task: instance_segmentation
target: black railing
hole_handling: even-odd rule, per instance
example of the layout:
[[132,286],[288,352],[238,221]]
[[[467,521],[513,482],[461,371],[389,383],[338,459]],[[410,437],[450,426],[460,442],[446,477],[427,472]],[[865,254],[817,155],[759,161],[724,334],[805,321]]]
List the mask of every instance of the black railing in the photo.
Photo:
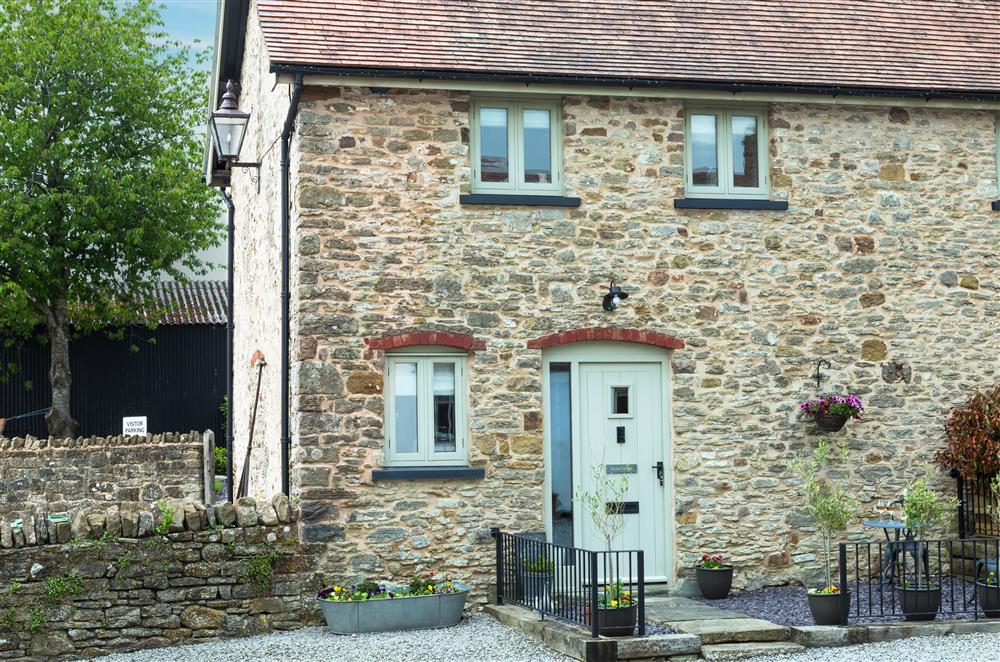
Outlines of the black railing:
[[496,542],[496,604],[515,603],[546,615],[589,629],[594,638],[602,633],[631,634],[637,630],[639,636],[645,636],[645,604],[644,559],[642,550],[620,551],[593,551],[553,544],[528,536],[505,533],[494,527],[490,532]]
[[931,620],[937,617],[962,619],[1000,616],[999,589],[989,583],[990,573],[1000,578],[1000,539],[920,540],[905,538],[898,541],[840,543],[839,548],[840,589],[850,592],[848,618],[852,622],[868,622],[901,619],[914,620]]
[[992,492],[991,483],[993,477],[983,477],[972,479],[965,479],[955,471],[959,501],[958,514],[959,534],[961,538],[1000,536],[1000,524],[993,516],[993,510],[1000,507],[997,499]]

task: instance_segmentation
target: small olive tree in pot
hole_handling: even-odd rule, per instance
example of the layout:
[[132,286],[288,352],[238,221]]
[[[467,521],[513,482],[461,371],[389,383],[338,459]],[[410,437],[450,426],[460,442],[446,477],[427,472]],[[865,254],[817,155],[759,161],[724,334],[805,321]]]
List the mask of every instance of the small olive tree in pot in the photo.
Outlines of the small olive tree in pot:
[[[576,498],[588,511],[592,524],[605,540],[607,551],[611,551],[614,542],[624,528],[623,510],[629,487],[627,475],[610,476],[604,464],[592,466],[591,490],[578,489]],[[605,583],[603,592],[598,598],[597,613],[599,632],[607,636],[627,636],[633,634],[637,618],[638,599],[623,585],[621,577],[611,577],[616,569],[608,565],[606,557],[603,579]],[[585,605],[585,622],[590,623],[589,605]]]
[[[902,585],[896,587],[900,605],[906,621],[934,620],[941,604],[941,585],[931,579],[928,544],[925,540],[928,531],[934,527],[945,523],[958,506],[958,498],[941,496],[930,488],[928,480],[925,476],[910,482],[903,499],[902,518],[909,531],[900,556],[903,562]],[[912,565],[907,566],[907,555],[912,559]]]
[[[815,622],[819,625],[840,625],[846,623],[850,602],[850,593],[834,583],[832,566],[831,545],[834,535],[844,530],[858,507],[858,501],[826,475],[827,464],[835,454],[828,442],[822,442],[809,457],[800,457],[793,465],[802,477],[807,508],[810,515],[816,522],[823,538],[825,582],[823,587],[807,589],[808,602]],[[842,459],[846,452],[845,448],[836,454]]]

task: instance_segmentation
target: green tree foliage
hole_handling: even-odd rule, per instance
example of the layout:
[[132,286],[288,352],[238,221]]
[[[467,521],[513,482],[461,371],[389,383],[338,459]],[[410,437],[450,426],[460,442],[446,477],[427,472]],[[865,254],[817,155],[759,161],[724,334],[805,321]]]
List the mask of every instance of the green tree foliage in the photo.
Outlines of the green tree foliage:
[[205,268],[195,253],[220,241],[219,211],[213,192],[202,184],[200,168],[202,143],[194,128],[203,123],[207,100],[206,75],[191,68],[206,56],[167,41],[158,12],[148,0],[117,3],[112,0],[5,0],[0,6],[0,336],[26,336],[43,324],[51,350],[50,375],[53,397],[47,420],[51,435],[72,436],[76,427],[70,412],[69,328],[84,331],[102,326],[140,321],[140,311],[148,306],[152,287],[164,275],[183,280],[179,266],[198,272]]

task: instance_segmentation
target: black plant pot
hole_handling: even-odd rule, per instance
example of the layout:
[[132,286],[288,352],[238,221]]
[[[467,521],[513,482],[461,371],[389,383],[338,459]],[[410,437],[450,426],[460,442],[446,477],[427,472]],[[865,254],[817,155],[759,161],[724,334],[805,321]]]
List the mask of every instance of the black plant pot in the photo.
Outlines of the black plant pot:
[[608,609],[598,608],[598,625],[600,634],[606,636],[630,636],[634,634],[637,617],[637,604],[624,608]]
[[818,429],[827,432],[835,432],[841,430],[845,425],[848,419],[847,416],[840,415],[824,412],[815,415],[815,422]]
[[1000,618],[1000,586],[996,585],[988,585],[982,582],[976,582],[976,587],[978,595],[980,606],[987,618]]
[[904,615],[904,619],[908,621],[927,621],[935,619],[941,605],[941,587],[923,587],[919,588],[905,587],[900,587],[896,589],[901,611]]
[[807,593],[809,607],[815,623],[819,625],[846,625],[850,607],[850,591],[843,591],[839,593],[830,593],[826,594],[816,593]]
[[702,594],[706,599],[715,600],[727,598],[732,585],[733,575],[733,566],[726,566],[718,569],[712,569],[696,568],[697,583]]

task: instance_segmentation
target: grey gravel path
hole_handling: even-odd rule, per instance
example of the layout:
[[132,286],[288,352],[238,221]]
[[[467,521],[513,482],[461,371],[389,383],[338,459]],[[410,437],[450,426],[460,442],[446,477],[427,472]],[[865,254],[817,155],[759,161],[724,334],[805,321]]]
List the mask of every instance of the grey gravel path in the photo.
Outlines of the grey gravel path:
[[452,628],[350,636],[336,635],[321,627],[312,627],[286,632],[247,638],[217,640],[205,643],[100,657],[103,662],[270,662],[300,660],[319,660],[325,662],[417,662],[421,661],[446,662],[484,662],[489,661],[536,662],[571,662],[569,658],[543,647],[531,639],[484,614],[476,614]]
[[841,648],[823,649],[810,649],[801,654],[757,657],[742,662],[950,662],[997,662],[1000,658],[1000,634],[973,634],[959,636],[951,635],[943,637],[920,637]]

